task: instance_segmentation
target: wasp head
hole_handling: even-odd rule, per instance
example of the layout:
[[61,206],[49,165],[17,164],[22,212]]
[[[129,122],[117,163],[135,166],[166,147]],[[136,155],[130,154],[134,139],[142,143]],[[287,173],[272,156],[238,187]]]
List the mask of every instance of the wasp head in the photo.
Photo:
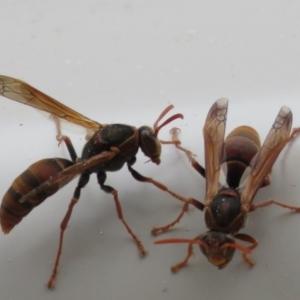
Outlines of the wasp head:
[[139,144],[141,149],[146,156],[150,158],[151,161],[157,164],[160,164],[161,145],[161,141],[158,138],[158,134],[160,129],[174,120],[178,118],[183,118],[183,114],[176,114],[172,116],[165,121],[160,125],[158,125],[159,121],[174,107],[173,105],[169,105],[160,115],[154,124],[153,129],[147,126],[143,126],[139,128],[139,140],[140,140]]
[[216,266],[220,269],[225,268],[232,258],[235,252],[235,248],[234,245],[236,245],[234,239],[231,235],[220,232],[212,231],[208,231],[208,232],[198,237],[203,243],[199,244],[201,251],[207,258],[209,262]]

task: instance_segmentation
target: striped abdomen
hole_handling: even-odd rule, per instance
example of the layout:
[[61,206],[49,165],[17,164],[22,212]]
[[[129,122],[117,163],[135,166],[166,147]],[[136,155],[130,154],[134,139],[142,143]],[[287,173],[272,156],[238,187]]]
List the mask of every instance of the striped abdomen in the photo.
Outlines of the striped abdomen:
[[35,189],[41,184],[68,167],[74,164],[73,162],[65,159],[57,158],[51,159],[44,159],[34,163],[25,171],[15,179],[10,187],[3,197],[0,209],[0,221],[2,229],[4,233],[9,233],[12,228],[17,224],[36,206],[43,202],[48,197],[52,195],[60,189],[66,182],[63,184],[59,183],[54,185],[50,189],[41,191],[35,196],[23,201],[22,197]]
[[249,165],[251,160],[254,156],[260,149],[261,145],[259,136],[255,129],[251,127],[247,126],[241,126],[234,129],[226,138],[224,142],[225,149],[225,160],[227,163],[227,182],[230,188],[237,188],[239,185],[241,177],[245,170]]

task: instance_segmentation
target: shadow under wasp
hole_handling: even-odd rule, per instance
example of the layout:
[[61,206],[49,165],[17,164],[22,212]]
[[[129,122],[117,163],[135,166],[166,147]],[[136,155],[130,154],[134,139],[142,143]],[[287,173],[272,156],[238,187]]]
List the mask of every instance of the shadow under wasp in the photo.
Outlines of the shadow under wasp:
[[[60,143],[64,142],[72,160],[57,158],[44,159],[36,162],[15,179],[3,198],[0,209],[0,221],[3,232],[7,234],[34,208],[56,192],[76,177],[80,176],[71,201],[62,222],[58,250],[52,273],[47,284],[48,288],[52,288],[56,277],[63,243],[63,237],[73,210],[74,205],[78,202],[82,188],[86,186],[92,173],[96,173],[99,185],[104,192],[112,194],[114,199],[118,216],[137,245],[140,255],[144,256],[146,252],[141,242],[131,229],[123,217],[122,211],[117,192],[114,188],[105,184],[107,171],[119,171],[126,163],[129,171],[136,180],[151,183],[181,201],[186,201],[186,199],[169,190],[166,186],[150,178],[144,177],[132,168],[136,160],[136,155],[139,149],[156,164],[160,164],[161,143],[175,143],[171,141],[167,142],[158,140],[158,134],[161,128],[178,118],[183,118],[183,114],[175,114],[159,125],[159,123],[173,107],[173,105],[168,106],[161,114],[154,124],[153,129],[147,126],[138,128],[129,125],[117,124],[104,125],[92,120],[73,110],[24,82],[10,77],[0,76],[0,94],[7,98],[33,107],[51,114],[54,118],[57,129],[57,139]],[[93,133],[85,145],[79,159],[69,137],[61,135],[60,120],[65,120],[85,128]]]
[[[184,260],[170,268],[174,273],[187,264],[189,259],[193,254],[193,244],[199,244],[202,253],[207,257],[209,262],[221,269],[225,267],[232,259],[236,249],[241,251],[244,261],[252,267],[253,263],[248,255],[258,244],[257,240],[250,236],[239,232],[245,225],[248,212],[274,204],[300,213],[300,207],[292,206],[270,199],[258,204],[252,203],[259,189],[270,184],[270,178],[273,166],[278,156],[285,146],[300,132],[300,128],[296,128],[291,131],[292,121],[292,112],[288,107],[282,106],[262,146],[261,147],[259,135],[254,128],[247,126],[236,127],[224,140],[228,106],[228,99],[222,98],[214,103],[208,113],[203,130],[205,150],[205,169],[196,161],[192,152],[176,144],[176,147],[186,154],[194,169],[206,179],[206,189],[204,203],[191,198],[184,205],[181,213],[173,222],[165,226],[152,229],[153,234],[165,231],[176,224],[188,210],[189,203],[204,212],[205,223],[209,231],[193,239],[178,238],[159,240],[154,244],[181,243],[188,243],[188,253]],[[173,140],[178,140],[177,136],[179,132],[177,128],[172,128]],[[235,238],[251,245],[247,247],[235,242]]]

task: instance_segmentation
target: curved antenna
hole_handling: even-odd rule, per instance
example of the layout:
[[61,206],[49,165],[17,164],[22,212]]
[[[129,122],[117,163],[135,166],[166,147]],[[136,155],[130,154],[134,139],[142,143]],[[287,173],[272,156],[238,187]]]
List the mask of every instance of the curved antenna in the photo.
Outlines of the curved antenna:
[[178,238],[175,238],[171,239],[166,239],[155,241],[154,244],[161,244],[178,243],[182,243],[197,244],[202,246],[208,249],[209,249],[209,247],[206,243],[202,241],[197,238],[198,239],[188,239]]
[[154,131],[157,127],[159,122],[170,110],[174,108],[174,105],[169,105],[168,107],[164,109],[164,110],[159,116],[155,122],[153,126],[154,127]]
[[179,118],[183,119],[183,115],[181,114],[176,114],[172,116],[165,121],[160,125],[158,127],[158,124],[163,117],[172,109],[174,108],[174,105],[169,105],[168,107],[164,109],[164,110],[159,116],[155,122],[153,126],[154,131],[154,135],[156,138],[160,129],[174,120]]
[[[197,244],[209,249],[209,248],[208,244],[207,244],[201,240],[197,239],[185,239],[175,238],[173,239],[167,239],[155,241],[154,244],[161,244],[178,243],[182,243]],[[230,248],[234,248],[243,252],[244,253],[252,253],[251,249],[248,248],[236,243],[225,243],[219,248],[221,249]]]
[[252,253],[251,249],[250,249],[239,244],[233,243],[227,243],[223,244],[220,248],[220,249],[229,248],[234,248],[243,252],[244,253],[250,253],[248,254]]

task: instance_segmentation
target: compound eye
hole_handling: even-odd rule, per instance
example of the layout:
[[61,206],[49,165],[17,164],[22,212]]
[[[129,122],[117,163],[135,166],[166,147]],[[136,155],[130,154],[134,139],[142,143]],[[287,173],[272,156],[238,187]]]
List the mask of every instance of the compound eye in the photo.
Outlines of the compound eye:
[[161,144],[159,140],[154,134],[153,130],[149,127],[144,126],[139,129],[140,143],[140,147],[144,154],[151,159],[151,161],[157,164],[160,164]]
[[205,247],[201,245],[200,244],[200,249],[204,256],[205,255],[207,257],[208,257],[210,252],[210,248],[209,247]]

